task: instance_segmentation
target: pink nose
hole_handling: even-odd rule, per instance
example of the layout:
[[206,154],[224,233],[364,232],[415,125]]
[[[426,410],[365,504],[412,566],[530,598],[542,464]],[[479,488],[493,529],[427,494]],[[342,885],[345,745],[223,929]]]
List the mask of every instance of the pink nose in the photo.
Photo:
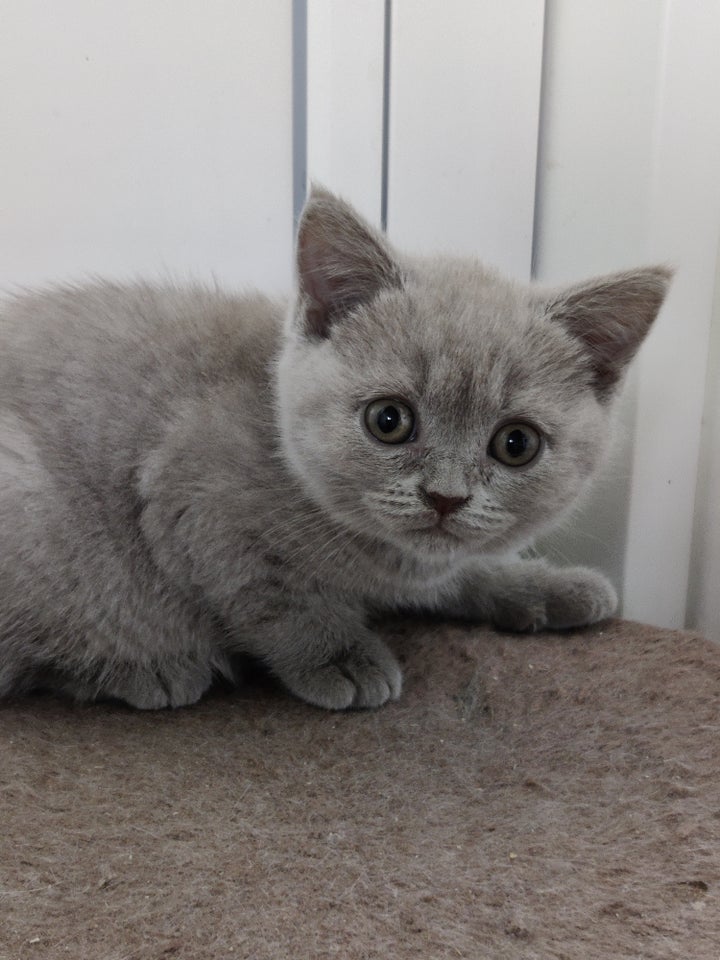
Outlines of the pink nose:
[[440,516],[444,516],[457,511],[469,501],[470,497],[446,496],[435,491],[428,491],[421,487],[419,490],[421,498],[425,503],[435,509]]

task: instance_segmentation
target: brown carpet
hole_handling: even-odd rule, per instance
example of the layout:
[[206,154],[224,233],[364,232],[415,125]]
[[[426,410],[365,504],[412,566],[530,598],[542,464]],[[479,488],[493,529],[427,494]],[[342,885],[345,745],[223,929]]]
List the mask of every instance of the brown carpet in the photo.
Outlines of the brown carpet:
[[617,622],[573,634],[518,638],[460,625],[397,624],[390,639],[407,666],[403,700],[376,713],[328,714],[294,701],[265,684],[233,693],[216,693],[195,708],[147,715],[108,704],[80,707],[40,695],[0,707],[0,959],[201,960],[208,958],[341,958],[347,960],[430,958],[599,960],[720,957],[720,648],[693,636]]

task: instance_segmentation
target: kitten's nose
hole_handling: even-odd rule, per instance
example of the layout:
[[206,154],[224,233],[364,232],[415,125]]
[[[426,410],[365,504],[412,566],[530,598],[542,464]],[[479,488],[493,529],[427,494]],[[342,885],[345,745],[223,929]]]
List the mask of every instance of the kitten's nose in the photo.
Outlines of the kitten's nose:
[[469,496],[464,497],[460,496],[447,496],[435,491],[429,491],[420,486],[419,491],[422,500],[428,505],[435,509],[440,516],[444,516],[457,511],[470,500]]

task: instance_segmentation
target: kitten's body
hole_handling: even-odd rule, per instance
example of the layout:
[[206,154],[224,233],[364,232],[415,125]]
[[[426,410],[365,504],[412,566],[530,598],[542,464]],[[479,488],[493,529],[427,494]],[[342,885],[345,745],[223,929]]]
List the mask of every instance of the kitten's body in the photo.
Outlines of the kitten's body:
[[[507,557],[556,517],[583,488],[606,444],[608,402],[619,375],[659,307],[666,278],[659,270],[618,279],[631,313],[642,300],[638,329],[609,365],[602,348],[567,331],[583,309],[603,314],[603,286],[550,298],[486,274],[476,263],[401,261],[340,202],[320,192],[305,212],[299,248],[300,294],[288,321],[285,306],[260,298],[235,298],[209,291],[101,284],[22,297],[8,304],[0,317],[0,695],[43,681],[83,697],[116,696],[143,708],[197,700],[236,650],[258,656],[297,694],[322,706],[377,705],[400,692],[400,672],[391,655],[366,624],[368,612],[409,608],[482,618],[516,629],[583,624],[611,613],[615,596],[602,577],[584,569],[561,571]],[[503,466],[487,454],[492,433],[507,419],[539,424],[543,450],[528,467]],[[380,443],[362,424],[367,403],[387,396],[411,403],[418,429],[405,443]]]

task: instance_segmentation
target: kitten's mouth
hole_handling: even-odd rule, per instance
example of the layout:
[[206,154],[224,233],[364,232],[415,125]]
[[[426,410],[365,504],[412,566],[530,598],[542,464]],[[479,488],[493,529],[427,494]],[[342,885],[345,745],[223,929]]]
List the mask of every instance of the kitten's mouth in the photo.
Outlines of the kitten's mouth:
[[448,528],[444,521],[444,517],[439,517],[436,522],[410,528],[410,532],[418,536],[425,538],[439,539],[452,542],[462,542],[462,537]]

